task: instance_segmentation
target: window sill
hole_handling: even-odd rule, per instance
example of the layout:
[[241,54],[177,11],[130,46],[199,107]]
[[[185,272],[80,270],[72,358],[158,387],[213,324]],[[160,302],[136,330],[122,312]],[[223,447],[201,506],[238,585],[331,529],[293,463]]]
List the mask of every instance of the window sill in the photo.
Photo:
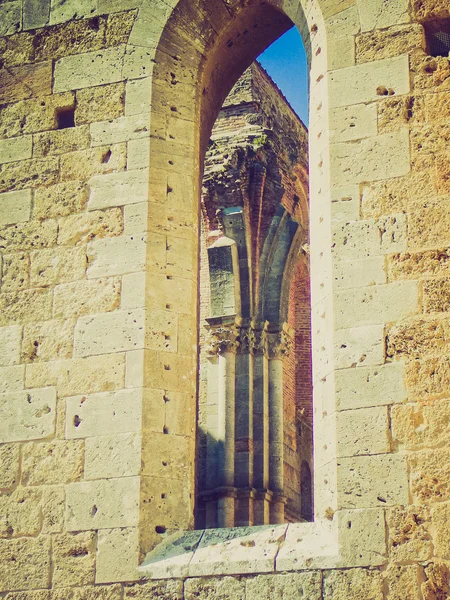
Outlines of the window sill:
[[196,577],[200,576],[249,574],[283,572],[330,568],[335,567],[339,562],[336,531],[332,522],[318,522],[252,527],[242,527],[226,529],[213,529],[177,532],[169,536],[156,548],[147,555],[142,565],[138,568],[141,578],[158,579]]

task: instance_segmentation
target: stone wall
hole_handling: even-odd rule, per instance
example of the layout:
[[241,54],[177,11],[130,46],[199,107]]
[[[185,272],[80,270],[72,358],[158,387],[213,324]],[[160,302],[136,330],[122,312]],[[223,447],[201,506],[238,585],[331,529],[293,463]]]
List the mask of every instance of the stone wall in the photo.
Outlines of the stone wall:
[[[0,593],[9,600],[108,598],[213,598],[296,597],[436,600],[449,597],[448,471],[449,359],[448,337],[449,199],[448,155],[450,68],[449,57],[429,55],[423,27],[437,20],[444,29],[450,16],[447,0],[273,0],[269,2],[122,0],[12,0],[0,3],[1,62],[0,79],[0,242],[2,257],[0,356],[1,487]],[[267,546],[250,532],[240,532],[237,544],[206,537],[178,562],[185,565],[176,572],[174,555],[136,573],[143,556],[170,531],[191,529],[193,522],[196,367],[198,205],[201,161],[219,107],[240,74],[290,23],[279,8],[299,27],[310,57],[310,172],[316,523],[289,526]],[[76,127],[57,129],[72,118]],[[137,583],[142,575],[160,580]]]

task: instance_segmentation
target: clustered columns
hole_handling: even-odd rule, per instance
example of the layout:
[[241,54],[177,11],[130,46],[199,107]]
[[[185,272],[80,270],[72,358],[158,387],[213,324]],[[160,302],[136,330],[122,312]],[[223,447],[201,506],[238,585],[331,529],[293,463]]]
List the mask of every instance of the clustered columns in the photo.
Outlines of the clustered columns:
[[199,501],[205,505],[206,527],[228,527],[285,522],[283,486],[283,358],[288,351],[291,343],[291,335],[286,326],[272,323],[244,323],[233,316],[208,318],[209,340],[208,348],[207,431],[206,463],[207,467],[206,489],[199,491]]

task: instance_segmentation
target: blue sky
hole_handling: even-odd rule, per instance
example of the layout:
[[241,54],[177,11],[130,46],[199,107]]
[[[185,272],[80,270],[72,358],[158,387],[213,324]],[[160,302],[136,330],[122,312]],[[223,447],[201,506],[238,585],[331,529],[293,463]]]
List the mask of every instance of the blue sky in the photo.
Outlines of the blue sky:
[[296,27],[293,27],[276,41],[258,57],[258,60],[266,70],[281,90],[295,111],[305,124],[308,125],[308,72],[306,55],[301,37]]

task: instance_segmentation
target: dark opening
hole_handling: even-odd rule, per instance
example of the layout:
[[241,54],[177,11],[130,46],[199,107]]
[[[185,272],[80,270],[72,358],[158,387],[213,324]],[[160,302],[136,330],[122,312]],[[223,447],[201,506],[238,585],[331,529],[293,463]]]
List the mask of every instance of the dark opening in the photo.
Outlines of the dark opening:
[[75,127],[75,110],[72,106],[68,108],[60,109],[56,112],[57,129],[63,129],[68,128]]
[[450,52],[450,19],[445,19],[426,23],[424,25],[428,53],[432,56],[437,57],[439,56],[448,57]]

